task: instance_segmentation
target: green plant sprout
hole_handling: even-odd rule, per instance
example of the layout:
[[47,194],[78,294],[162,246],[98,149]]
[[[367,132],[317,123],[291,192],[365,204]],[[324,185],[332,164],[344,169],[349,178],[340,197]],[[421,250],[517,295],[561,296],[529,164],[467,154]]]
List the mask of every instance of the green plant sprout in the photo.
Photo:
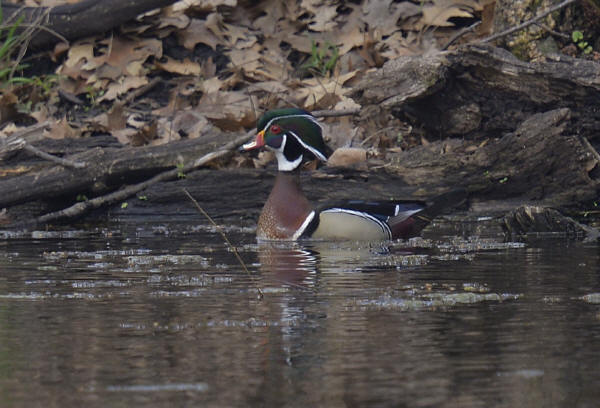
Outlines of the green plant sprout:
[[15,71],[24,69],[28,66],[17,61],[13,61],[12,57],[15,52],[20,48],[23,38],[16,32],[23,20],[22,16],[11,25],[7,27],[3,26],[4,18],[2,9],[0,6],[0,83],[3,85],[12,83],[17,79],[12,77]]
[[58,83],[59,77],[58,75],[46,75],[42,76],[34,76],[30,78],[22,77],[15,77],[11,79],[11,83],[30,85],[38,87],[42,89],[44,95],[48,95],[54,86]]
[[96,89],[92,86],[86,86],[85,90],[86,92],[86,97],[92,106],[97,106],[98,102],[98,100],[97,99],[104,95],[104,90],[98,90]]
[[574,32],[573,30],[571,37],[574,44],[580,49],[581,49],[584,54],[589,54],[593,51],[593,47],[586,41],[583,40],[584,36],[582,31],[576,30]]
[[[32,34],[31,28],[26,28],[20,31],[24,17],[20,16],[13,22],[5,20],[0,0],[0,87],[4,88],[10,85],[32,85],[42,89],[43,94],[47,96],[58,81],[58,75],[50,75],[26,77],[22,76],[15,76],[16,71],[21,73],[30,65],[21,62],[21,59],[25,53],[29,38]],[[22,108],[26,110],[33,107],[24,105]]]
[[177,171],[177,176],[179,179],[183,179],[187,177],[183,171],[184,166],[185,167],[183,163],[178,163],[177,165],[178,173]]
[[301,66],[303,68],[312,71],[324,76],[329,72],[332,71],[336,64],[339,57],[339,51],[337,47],[326,41],[323,47],[318,47],[315,41],[313,39],[311,47],[311,54],[307,62]]

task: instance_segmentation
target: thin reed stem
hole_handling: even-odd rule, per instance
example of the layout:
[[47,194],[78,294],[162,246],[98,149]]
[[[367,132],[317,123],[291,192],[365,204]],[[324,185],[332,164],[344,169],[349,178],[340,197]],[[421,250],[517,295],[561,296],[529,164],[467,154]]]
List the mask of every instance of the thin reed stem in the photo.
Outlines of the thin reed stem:
[[256,283],[251,274],[237,250],[229,240],[226,235],[221,228],[199,204],[195,198],[186,190],[188,189],[182,188],[184,192],[196,207],[209,221],[216,229],[222,237],[234,254],[242,267],[256,287],[259,295],[259,299],[264,299],[264,294],[260,287]]

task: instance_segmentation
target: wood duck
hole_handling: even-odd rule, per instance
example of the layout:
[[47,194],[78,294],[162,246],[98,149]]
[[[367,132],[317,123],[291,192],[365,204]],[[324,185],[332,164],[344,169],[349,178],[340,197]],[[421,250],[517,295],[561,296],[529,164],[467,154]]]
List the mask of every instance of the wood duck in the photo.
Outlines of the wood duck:
[[313,208],[303,193],[299,183],[299,168],[305,161],[317,159],[321,161],[327,160],[329,150],[325,145],[322,135],[322,128],[316,118],[306,111],[294,108],[288,108],[269,111],[258,120],[256,139],[242,146],[241,150],[246,151],[263,148],[273,151],[277,160],[279,170],[272,190],[260,215],[257,228],[257,236],[259,240],[294,240],[305,239],[378,241],[400,238],[405,239],[415,236],[438,214],[445,208],[456,205],[464,199],[464,192],[460,191],[451,192],[437,197],[430,205],[421,201],[369,201],[351,200]]

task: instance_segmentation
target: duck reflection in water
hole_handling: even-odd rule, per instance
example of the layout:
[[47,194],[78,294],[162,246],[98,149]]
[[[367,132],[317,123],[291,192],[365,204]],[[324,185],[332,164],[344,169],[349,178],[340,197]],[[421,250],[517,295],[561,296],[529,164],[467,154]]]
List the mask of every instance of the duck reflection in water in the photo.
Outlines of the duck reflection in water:
[[369,265],[373,263],[374,259],[389,254],[389,249],[385,244],[376,245],[370,244],[366,245],[353,242],[344,243],[323,241],[306,243],[283,241],[264,241],[259,243],[258,256],[262,278],[267,282],[277,285],[301,288],[316,288],[318,285],[320,268],[325,267],[328,273],[346,273],[361,272],[369,269]]
[[261,273],[264,279],[278,285],[286,285],[305,288],[314,286],[316,280],[317,264],[317,257],[318,253],[295,242],[263,242],[259,244],[258,253],[258,257]]

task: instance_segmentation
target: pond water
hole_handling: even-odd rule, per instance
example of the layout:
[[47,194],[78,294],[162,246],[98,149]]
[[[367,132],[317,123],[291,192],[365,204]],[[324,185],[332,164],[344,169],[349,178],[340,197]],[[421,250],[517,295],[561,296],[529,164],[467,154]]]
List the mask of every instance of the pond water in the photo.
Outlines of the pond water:
[[9,407],[147,406],[152,407],[192,406],[215,407],[274,406],[299,407],[319,406],[494,407],[544,406],[597,407],[600,400],[600,287],[599,246],[595,243],[570,242],[559,238],[527,242],[504,242],[500,236],[474,237],[464,231],[458,237],[437,232],[422,239],[378,245],[331,243],[257,245],[252,228],[232,227],[226,231],[250,270],[246,273],[217,232],[201,223],[151,225],[118,223],[112,226],[71,231],[44,231],[4,235],[0,249],[0,406]]

